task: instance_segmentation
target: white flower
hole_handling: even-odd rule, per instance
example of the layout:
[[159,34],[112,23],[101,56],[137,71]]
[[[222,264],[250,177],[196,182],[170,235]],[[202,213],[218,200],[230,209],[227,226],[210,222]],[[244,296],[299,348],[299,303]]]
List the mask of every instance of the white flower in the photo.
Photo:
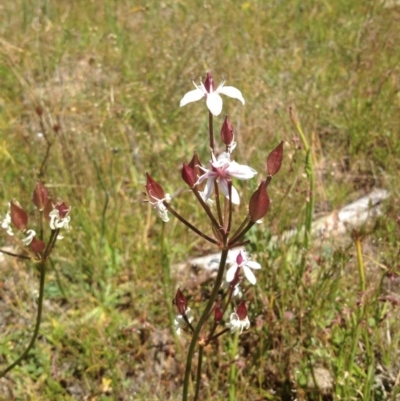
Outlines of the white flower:
[[1,227],[5,230],[8,235],[13,236],[14,234],[11,225],[11,215],[9,210],[1,223]]
[[240,268],[243,270],[245,276],[251,284],[255,285],[256,281],[256,277],[252,271],[252,269],[256,269],[256,270],[261,268],[260,264],[254,261],[252,261],[245,257],[244,258],[241,251],[237,254],[236,263],[228,259],[227,263],[232,263],[232,266],[228,270],[226,276],[226,282],[230,282],[234,279],[237,269]]
[[214,82],[211,76],[210,72],[207,72],[207,77],[204,83],[200,82],[200,87],[193,81],[192,81],[196,89],[188,92],[183,97],[180,102],[180,107],[182,107],[189,103],[197,101],[201,99],[205,96],[206,98],[206,103],[209,110],[214,116],[218,116],[221,113],[222,109],[223,102],[220,94],[223,94],[229,97],[237,99],[241,101],[244,106],[245,102],[241,92],[237,88],[230,86],[224,86],[225,80],[220,83],[216,90],[214,90]]
[[152,197],[148,197],[152,200],[149,200],[150,204],[152,204],[155,209],[157,214],[164,222],[168,222],[169,220],[168,211],[166,207],[163,203],[165,201],[170,202],[171,198],[169,194],[167,193],[163,199],[156,199]]
[[[174,320],[174,329],[177,334],[180,335],[181,331],[181,329],[183,329],[187,327],[187,324],[183,316],[184,315],[177,314]],[[185,313],[186,316],[188,321],[191,323],[193,319],[190,308],[188,307],[187,306]]]
[[242,321],[236,312],[235,312],[230,315],[230,322],[225,324],[227,326],[226,327],[230,328],[231,333],[235,333],[235,332],[240,330],[240,334],[242,333],[245,328],[247,330],[250,326],[250,322],[247,315]]
[[164,201],[169,202],[172,200],[169,194],[165,194],[161,186],[147,173],[146,174],[147,180],[145,185],[148,201],[156,210],[157,214],[164,222],[168,222],[169,220],[167,207],[163,203]]
[[64,228],[68,229],[68,225],[70,220],[70,216],[67,215],[62,218],[60,217],[60,213],[58,209],[54,208],[49,214],[50,221],[49,224],[51,229],[54,230]]
[[26,237],[23,240],[22,238],[22,242],[25,246],[29,246],[31,243],[33,239],[36,235],[36,232],[34,230],[30,229],[25,232]]
[[[207,178],[207,182],[204,191],[204,199],[208,200],[213,192],[215,180],[219,183],[222,193],[229,199],[229,193],[228,182],[227,180],[233,177],[242,180],[247,180],[253,178],[257,173],[254,169],[248,166],[239,164],[230,160],[230,153],[224,152],[216,159],[214,154],[212,152],[212,159],[210,162],[211,168],[210,170],[206,169],[201,166],[200,167],[205,173],[200,176],[197,183],[200,184]],[[234,204],[240,204],[240,199],[237,190],[232,186],[231,190],[232,202]]]
[[234,288],[232,293],[232,297],[241,298],[242,298],[243,294],[239,284],[240,283],[236,284]]

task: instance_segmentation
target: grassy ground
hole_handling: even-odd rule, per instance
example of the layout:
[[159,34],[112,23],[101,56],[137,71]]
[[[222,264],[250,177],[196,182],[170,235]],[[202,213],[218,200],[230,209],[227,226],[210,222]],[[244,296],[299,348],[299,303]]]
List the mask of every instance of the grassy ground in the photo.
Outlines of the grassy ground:
[[[45,310],[40,337],[29,358],[0,382],[0,400],[179,400],[187,340],[172,337],[169,310],[178,283],[184,290],[186,280],[161,267],[162,224],[142,198],[146,170],[171,194],[179,194],[173,205],[204,228],[206,223],[185,192],[180,176],[181,161],[189,161],[195,149],[203,160],[208,160],[207,115],[200,103],[178,108],[180,98],[192,88],[190,81],[211,69],[217,83],[221,75],[242,91],[247,105],[225,98],[224,109],[237,129],[237,160],[262,172],[267,154],[282,139],[286,141],[283,168],[271,186],[272,209],[262,225],[249,234],[255,259],[263,265],[257,286],[249,292],[251,329],[240,337],[237,355],[228,336],[206,351],[203,400],[227,399],[228,385],[236,384],[237,400],[396,400],[400,389],[398,293],[398,211],[400,148],[400,29],[400,4],[395,1],[250,1],[246,2],[166,1],[71,1],[21,0],[4,2],[0,7],[0,160],[2,168],[0,195],[4,215],[10,198],[28,206],[46,149],[41,133],[45,129],[53,142],[43,178],[52,191],[72,206],[71,230],[57,246],[47,278]],[[304,224],[304,211],[308,195],[304,167],[304,154],[288,114],[289,105],[295,108],[311,145],[316,176],[316,212],[322,214],[350,202],[377,186],[391,191],[384,216],[362,234],[362,250],[366,271],[366,290],[360,294],[355,242],[351,237],[310,247],[307,270],[300,275],[297,254],[302,252],[301,243],[268,245],[271,235]],[[33,266],[8,258],[0,264],[0,363],[4,367],[16,358],[30,338],[36,306],[37,273]],[[213,250],[173,220],[165,228],[171,264]],[[209,282],[190,291],[192,309],[196,310],[211,288]],[[256,180],[248,186],[238,185],[247,197],[257,185]],[[238,378],[229,380],[230,364],[236,364]],[[40,105],[44,111],[42,125],[35,109]],[[382,301],[390,289],[392,303]],[[216,119],[217,127],[224,120],[222,115]],[[1,244],[10,245],[5,234]]]

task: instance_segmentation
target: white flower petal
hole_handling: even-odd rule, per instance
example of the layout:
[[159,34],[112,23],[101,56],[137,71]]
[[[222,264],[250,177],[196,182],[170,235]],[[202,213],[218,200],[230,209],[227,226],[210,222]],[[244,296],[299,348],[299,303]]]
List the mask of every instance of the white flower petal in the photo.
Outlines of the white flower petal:
[[212,178],[208,178],[203,192],[204,196],[203,200],[204,199],[206,201],[209,199],[213,192],[214,186],[214,178],[210,177]]
[[223,86],[217,89],[218,93],[219,93],[223,94],[229,97],[237,99],[241,101],[244,106],[245,102],[245,101],[242,95],[241,91],[234,87],[230,86]]
[[233,264],[228,270],[226,274],[226,281],[229,283],[233,280],[236,273],[238,267],[237,264]]
[[253,285],[257,284],[256,283],[256,278],[252,271],[249,267],[245,266],[243,266],[243,271],[248,281]]
[[241,165],[234,161],[231,161],[227,169],[226,170],[227,173],[233,177],[238,178],[236,179],[247,180],[253,178],[257,173],[257,171],[250,167],[245,165]]
[[206,103],[209,110],[214,116],[217,116],[221,113],[222,109],[223,102],[221,96],[216,92],[214,92],[210,94],[207,94],[207,98]]
[[[229,193],[228,184],[226,180],[222,179],[220,179],[219,183],[221,190],[221,191],[225,197],[229,199]],[[238,193],[236,189],[232,186],[231,191],[231,199],[233,204],[239,205],[240,203],[240,198]]]
[[232,186],[231,192],[232,202],[234,204],[239,205],[240,203],[240,198],[238,192],[235,187]]
[[258,263],[254,261],[249,260],[245,262],[245,265],[252,269],[261,269],[261,265]]
[[164,222],[168,222],[169,220],[168,211],[164,204],[160,200],[155,206],[157,214]]
[[196,89],[186,93],[180,102],[180,107],[182,107],[189,103],[197,101],[201,99],[201,98],[205,96],[205,93],[200,89]]
[[26,246],[29,246],[31,243],[33,239],[36,235],[36,232],[34,230],[30,229],[25,232],[26,237],[20,241]]
[[[221,166],[225,164],[226,163],[230,163],[230,154],[227,152],[223,152],[225,153],[220,154],[217,159],[217,163]],[[213,165],[215,163],[214,161]],[[215,156],[214,157],[215,159]]]

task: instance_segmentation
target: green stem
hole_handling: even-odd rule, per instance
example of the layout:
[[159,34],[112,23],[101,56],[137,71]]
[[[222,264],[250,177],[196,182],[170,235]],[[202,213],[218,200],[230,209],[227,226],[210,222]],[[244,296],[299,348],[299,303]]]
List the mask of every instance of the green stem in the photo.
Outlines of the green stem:
[[219,242],[202,232],[195,227],[185,219],[177,212],[166,202],[164,201],[163,203],[171,214],[175,216],[176,218],[193,231],[198,235],[208,241],[216,245],[219,245]]
[[236,369],[235,358],[237,353],[238,343],[238,333],[235,333],[234,337],[231,342],[232,344],[230,352],[230,356],[233,361],[230,365],[229,384],[229,401],[236,401],[236,381],[237,383],[236,377],[237,367]]
[[203,358],[204,346],[200,346],[199,348],[198,361],[197,371],[196,378],[196,387],[194,401],[197,401],[198,399],[200,388],[201,378],[201,374],[202,364]]
[[0,373],[0,378],[4,376],[15,367],[24,359],[25,359],[28,354],[34,345],[38,335],[41,321],[43,305],[44,294],[45,274],[45,264],[43,261],[40,265],[40,280],[39,293],[38,306],[35,326],[33,335],[29,344],[25,350],[20,356],[17,360],[7,367],[4,371]]
[[365,292],[366,288],[365,271],[362,254],[361,241],[360,237],[356,234],[355,243],[356,247],[357,259],[357,263],[359,271],[360,281],[360,291]]
[[221,253],[221,258],[217,276],[215,282],[211,295],[205,308],[195,328],[189,348],[187,356],[186,366],[184,379],[183,386],[183,392],[182,401],[188,401],[188,396],[189,384],[191,373],[191,366],[193,357],[196,347],[199,336],[204,324],[208,317],[210,311],[213,306],[218,294],[223,278],[228,253],[228,249],[223,249]]
[[309,181],[309,189],[308,200],[306,204],[305,234],[304,235],[304,247],[307,251],[309,246],[309,241],[311,237],[311,229],[314,209],[315,197],[315,179],[314,168],[312,160],[311,152],[311,148],[303,131],[300,123],[294,115],[293,111],[290,107],[290,111],[289,109],[291,119],[300,137],[303,146],[306,153],[305,162],[305,171],[307,178]]

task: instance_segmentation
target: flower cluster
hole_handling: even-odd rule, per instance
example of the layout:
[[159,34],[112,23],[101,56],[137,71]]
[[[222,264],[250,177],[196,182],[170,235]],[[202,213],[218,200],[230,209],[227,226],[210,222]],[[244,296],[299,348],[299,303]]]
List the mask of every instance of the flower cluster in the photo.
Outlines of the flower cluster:
[[[210,160],[208,166],[204,167],[195,152],[191,162],[182,164],[181,176],[196,198],[200,207],[208,218],[211,229],[207,232],[199,229],[171,206],[171,197],[165,193],[161,185],[146,172],[146,191],[147,201],[155,208],[157,215],[165,222],[169,222],[169,212],[193,232],[221,250],[218,271],[210,298],[196,325],[192,325],[194,315],[183,292],[179,289],[174,298],[177,314],[174,320],[174,327],[177,334],[188,331],[193,335],[188,353],[183,393],[187,395],[191,364],[196,343],[201,347],[207,345],[221,335],[228,332],[241,334],[245,330],[249,329],[250,325],[245,298],[247,288],[242,284],[245,277],[251,285],[255,285],[257,280],[253,271],[261,269],[261,265],[250,259],[243,250],[236,253],[234,258],[229,258],[229,252],[236,247],[242,247],[249,242],[245,240],[246,233],[267,214],[270,204],[267,188],[273,177],[280,170],[283,153],[283,141],[267,157],[264,178],[249,199],[247,211],[239,224],[234,228],[237,223],[233,218],[239,212],[241,197],[238,188],[233,185],[234,180],[249,180],[259,175],[252,167],[236,162],[233,158],[233,152],[237,147],[234,128],[227,115],[224,119],[220,132],[220,137],[225,149],[217,153],[215,144],[213,118],[221,114],[223,105],[221,94],[238,100],[244,105],[245,101],[241,92],[232,86],[225,86],[224,79],[216,89],[210,71],[205,80],[198,85],[193,81],[195,89],[186,93],[179,103],[181,107],[204,98],[209,112],[209,136]],[[229,319],[223,317],[229,314]],[[208,324],[209,331],[205,330]],[[226,281],[222,286],[225,276]]]
[[[2,220],[0,225],[7,235],[14,237],[20,240],[21,244],[29,249],[33,253],[35,258],[41,260],[48,257],[54,246],[54,240],[58,238],[63,238],[59,234],[61,229],[68,229],[70,208],[63,202],[54,202],[49,196],[48,190],[41,181],[37,182],[33,195],[32,200],[39,213],[39,218],[43,219],[47,222],[52,234],[47,244],[43,240],[43,229],[40,228],[40,236],[37,235],[37,231],[29,227],[29,218],[27,213],[15,199],[8,204],[8,211]],[[17,238],[16,233],[21,233],[23,238]],[[44,227],[41,223],[40,227]]]

